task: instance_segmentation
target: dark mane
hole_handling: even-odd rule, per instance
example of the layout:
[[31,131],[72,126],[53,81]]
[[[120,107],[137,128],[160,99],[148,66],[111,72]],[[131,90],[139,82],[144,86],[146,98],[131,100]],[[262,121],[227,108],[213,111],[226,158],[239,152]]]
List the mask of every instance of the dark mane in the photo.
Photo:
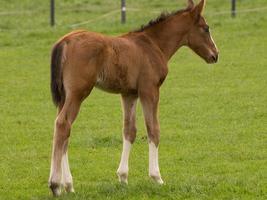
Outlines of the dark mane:
[[182,9],[177,11],[174,11],[170,13],[171,12],[163,12],[155,19],[150,20],[147,24],[143,25],[138,29],[137,29],[132,32],[141,32],[150,27],[163,21],[164,21],[170,17],[175,15],[178,14],[185,12],[189,10],[187,7],[186,9]]

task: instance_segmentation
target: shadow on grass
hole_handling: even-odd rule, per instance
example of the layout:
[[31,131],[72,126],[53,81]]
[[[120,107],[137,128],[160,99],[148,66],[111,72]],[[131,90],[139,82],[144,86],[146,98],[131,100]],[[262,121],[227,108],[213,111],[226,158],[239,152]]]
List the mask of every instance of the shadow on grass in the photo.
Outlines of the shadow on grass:
[[70,194],[63,193],[59,198],[52,197],[52,194],[48,195],[44,195],[31,199],[34,200],[38,200],[40,199],[45,200],[62,199],[66,200],[100,199],[158,199],[178,199],[174,197],[172,191],[176,191],[171,186],[165,185],[158,185],[151,181],[147,179],[142,182],[129,183],[129,185],[120,184],[120,183],[105,182],[99,183],[94,183],[86,185],[79,185],[76,189],[76,193]]

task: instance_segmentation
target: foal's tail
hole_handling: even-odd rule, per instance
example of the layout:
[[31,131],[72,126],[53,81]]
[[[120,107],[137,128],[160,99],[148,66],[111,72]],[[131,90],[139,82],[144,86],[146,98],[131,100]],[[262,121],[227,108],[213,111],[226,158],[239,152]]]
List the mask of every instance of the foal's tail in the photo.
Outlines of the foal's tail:
[[64,46],[64,43],[60,42],[56,43],[52,50],[51,59],[51,83],[50,83],[52,98],[53,102],[57,108],[61,103],[64,103],[65,99],[65,92],[63,83],[62,70],[62,58]]

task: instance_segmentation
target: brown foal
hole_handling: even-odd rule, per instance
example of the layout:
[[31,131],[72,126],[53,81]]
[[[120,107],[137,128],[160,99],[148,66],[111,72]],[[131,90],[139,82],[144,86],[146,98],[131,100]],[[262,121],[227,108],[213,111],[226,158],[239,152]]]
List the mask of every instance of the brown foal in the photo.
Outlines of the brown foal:
[[168,71],[167,63],[174,53],[182,46],[188,46],[208,63],[216,63],[218,58],[218,50],[210,34],[208,25],[202,15],[202,13],[206,0],[202,0],[195,6],[192,0],[188,0],[188,8],[169,14],[163,14],[155,20],[150,21],[148,24],[135,31],[116,37],[112,37],[93,32],[83,31],[77,31],[69,33],[58,41],[53,48],[51,62],[51,88],[53,100],[58,109],[57,117],[55,123],[51,167],[49,182],[49,186],[55,196],[60,195],[63,186],[67,192],[73,192],[73,182],[69,167],[67,151],[71,127],[78,113],[82,102],[90,93],[93,88],[96,87],[109,92],[121,94],[124,113],[123,148],[120,164],[117,173],[120,181],[127,184],[128,172],[128,162],[130,149],[136,137],[135,112],[137,99],[140,98],[144,114],[148,136],[149,150],[149,176],[159,184],[163,183],[160,173],[158,162],[158,151],[160,132],[159,124],[157,115],[158,111],[159,93],[159,89],[167,75]]

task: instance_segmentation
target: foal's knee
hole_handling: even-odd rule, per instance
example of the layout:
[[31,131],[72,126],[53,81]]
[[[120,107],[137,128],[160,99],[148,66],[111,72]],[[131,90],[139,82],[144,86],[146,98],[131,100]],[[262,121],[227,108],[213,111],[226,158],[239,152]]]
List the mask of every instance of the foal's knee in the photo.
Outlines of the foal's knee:
[[159,136],[154,134],[149,134],[149,142],[150,142],[154,143],[156,147],[159,145]]
[[124,129],[124,138],[129,141],[129,142],[133,144],[136,138],[136,135],[137,129],[134,125],[133,127],[126,129]]
[[152,130],[148,131],[148,138],[149,142],[153,142],[156,146],[156,148],[159,144],[160,138],[160,133],[159,129],[153,129],[155,130],[151,129]]

